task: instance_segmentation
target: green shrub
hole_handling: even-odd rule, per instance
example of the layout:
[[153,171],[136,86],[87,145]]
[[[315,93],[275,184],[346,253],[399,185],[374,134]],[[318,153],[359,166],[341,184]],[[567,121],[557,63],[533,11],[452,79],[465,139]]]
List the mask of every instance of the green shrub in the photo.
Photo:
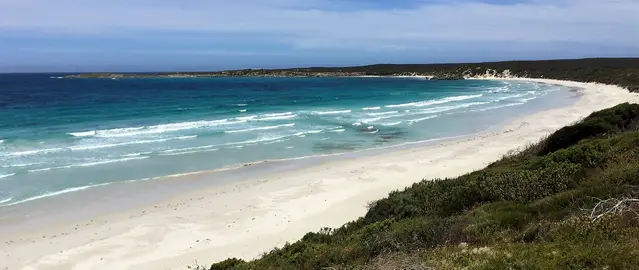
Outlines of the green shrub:
[[546,139],[544,146],[538,154],[543,155],[554,152],[558,150],[563,149],[575,144],[584,139],[596,137],[606,133],[617,132],[630,129],[636,129],[639,122],[639,105],[635,104],[624,103],[611,108],[593,113],[581,122],[571,126],[564,127],[554,133]]
[[389,252],[408,251],[421,248],[423,249],[433,247],[439,244],[445,243],[448,238],[450,230],[456,219],[429,218],[421,217],[422,218],[406,219],[396,222],[383,221],[375,224],[382,224],[379,226],[369,225],[377,228],[373,230],[367,230],[363,233],[361,241],[371,256],[370,257]]
[[513,169],[498,171],[487,171],[483,173],[479,179],[480,191],[481,197],[488,201],[500,201],[498,200],[513,201],[523,203],[528,202],[567,190],[569,188],[576,186],[579,180],[581,169],[580,165],[568,163],[558,163],[552,162],[547,167],[534,170]]
[[365,223],[371,223],[390,218],[398,219],[422,216],[448,216],[456,214],[471,207],[482,200],[479,192],[477,182],[472,180],[477,176],[473,175],[465,175],[454,179],[424,181],[415,184],[403,191],[392,192],[389,197],[372,203],[367,213],[364,218]]
[[465,232],[473,242],[489,242],[498,238],[503,239],[509,238],[508,233],[514,230],[522,230],[530,221],[534,219],[534,214],[528,206],[512,202],[498,202],[481,206],[470,212],[467,216],[469,225],[465,228]]
[[215,264],[210,267],[210,270],[234,270],[241,266],[245,264],[245,261],[235,258],[231,258]]

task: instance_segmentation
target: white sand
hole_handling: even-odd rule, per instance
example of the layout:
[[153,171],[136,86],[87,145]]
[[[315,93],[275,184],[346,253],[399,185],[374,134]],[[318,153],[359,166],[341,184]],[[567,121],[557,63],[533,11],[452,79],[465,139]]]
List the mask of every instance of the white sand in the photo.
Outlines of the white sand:
[[511,122],[500,131],[489,134],[479,134],[469,139],[445,142],[437,145],[400,150],[343,161],[334,161],[307,168],[271,175],[188,194],[168,202],[92,220],[43,230],[34,234],[0,236],[0,269],[183,269],[197,262],[207,265],[228,257],[252,258],[288,241],[296,241],[309,231],[316,231],[322,227],[337,227],[364,214],[368,203],[384,197],[392,190],[401,189],[425,178],[452,177],[479,169],[498,159],[508,151],[534,142],[557,129],[581,119],[592,112],[626,102],[639,102],[639,96],[615,86],[548,80],[533,80],[581,88],[582,97],[574,104],[568,107],[540,112]]

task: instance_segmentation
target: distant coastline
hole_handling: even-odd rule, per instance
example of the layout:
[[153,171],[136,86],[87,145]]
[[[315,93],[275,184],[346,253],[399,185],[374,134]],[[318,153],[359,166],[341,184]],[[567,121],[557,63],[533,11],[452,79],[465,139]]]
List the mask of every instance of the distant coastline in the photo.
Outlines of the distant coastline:
[[319,67],[280,69],[250,69],[204,72],[172,72],[150,73],[88,73],[68,75],[64,78],[84,79],[88,78],[101,79],[150,78],[199,78],[222,77],[357,77],[380,76],[405,77],[422,77],[432,80],[461,80],[471,78],[493,77],[500,78],[520,77],[525,78],[540,78],[586,82],[596,82],[616,85],[627,88],[630,92],[639,92],[639,58],[586,58],[588,59],[517,61],[449,64],[383,64],[347,67]]

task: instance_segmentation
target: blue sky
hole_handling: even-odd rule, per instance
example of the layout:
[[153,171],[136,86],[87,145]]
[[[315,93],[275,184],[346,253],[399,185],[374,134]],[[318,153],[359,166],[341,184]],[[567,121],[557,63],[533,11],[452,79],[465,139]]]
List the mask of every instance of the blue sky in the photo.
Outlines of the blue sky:
[[308,66],[331,66],[382,63],[422,63],[592,57],[597,56],[639,56],[639,1],[635,0],[392,0],[199,0],[110,0],[0,0],[0,72],[61,71],[133,71],[206,70]]

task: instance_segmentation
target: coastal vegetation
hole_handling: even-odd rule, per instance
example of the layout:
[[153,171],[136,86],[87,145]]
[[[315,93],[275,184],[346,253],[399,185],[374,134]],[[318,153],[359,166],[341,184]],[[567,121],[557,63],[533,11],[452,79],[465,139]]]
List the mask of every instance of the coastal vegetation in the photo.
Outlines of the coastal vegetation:
[[195,77],[333,77],[365,76],[427,76],[433,79],[447,80],[452,79],[461,79],[487,75],[499,77],[515,76],[519,77],[542,78],[577,81],[582,82],[595,82],[618,85],[629,89],[634,92],[639,92],[639,58],[590,58],[586,59],[494,62],[478,63],[444,64],[384,64],[349,67],[319,67],[284,69],[251,69],[211,72],[182,72],[160,73],[91,73],[70,75],[66,78],[172,78]]
[[272,250],[256,260],[249,262],[234,258],[213,264],[209,269],[484,269],[631,269],[639,266],[639,105],[625,103],[590,115],[579,123],[562,128],[538,143],[508,155],[484,169],[452,179],[427,179],[370,204],[367,214],[336,229],[328,228],[306,234],[301,240]]

